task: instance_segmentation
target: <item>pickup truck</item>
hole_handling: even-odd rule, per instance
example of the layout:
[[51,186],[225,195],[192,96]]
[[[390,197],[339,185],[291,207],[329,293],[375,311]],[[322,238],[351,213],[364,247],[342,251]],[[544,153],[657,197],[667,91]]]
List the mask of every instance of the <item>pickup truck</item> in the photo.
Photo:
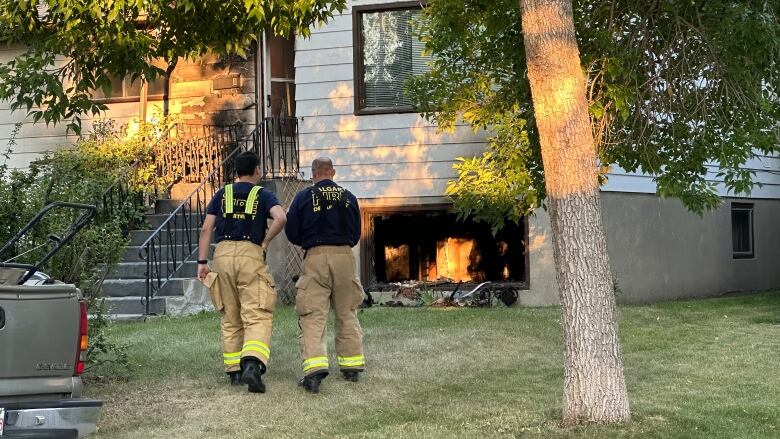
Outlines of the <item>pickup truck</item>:
[[0,249],[0,256],[13,245],[52,209],[63,208],[79,209],[85,211],[74,222],[63,237],[50,236],[54,248],[36,264],[23,264],[0,262],[0,438],[78,438],[95,431],[102,407],[102,401],[82,398],[82,374],[84,370],[88,343],[87,330],[88,321],[86,307],[80,292],[75,286],[50,279],[38,270],[83,227],[91,220],[95,213],[93,206],[64,203],[52,203],[45,208],[26,227]]

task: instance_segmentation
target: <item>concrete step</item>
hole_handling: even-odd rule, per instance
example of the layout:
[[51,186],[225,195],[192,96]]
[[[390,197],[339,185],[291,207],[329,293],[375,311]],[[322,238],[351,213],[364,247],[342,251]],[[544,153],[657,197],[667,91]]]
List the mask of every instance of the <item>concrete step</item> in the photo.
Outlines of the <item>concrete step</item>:
[[170,214],[174,210],[181,204],[181,200],[163,199],[159,199],[155,201],[154,210],[155,214]]
[[[130,247],[126,247],[122,258],[122,262],[145,262],[139,255],[139,251],[143,248],[139,246],[132,246]],[[173,247],[165,246],[161,247],[158,254],[160,258],[167,258],[172,247],[177,256],[183,255],[189,251],[189,246],[184,245],[171,246]],[[216,245],[212,243],[209,253],[209,258],[212,257]],[[197,249],[197,245],[193,245],[193,254]],[[192,260],[196,260],[194,256]]]
[[[155,201],[154,214],[161,215],[167,215],[171,213],[181,205],[185,198],[191,194],[189,193],[183,193],[179,195],[183,198],[181,199],[159,199]],[[190,205],[184,207],[187,209],[193,209],[199,203],[202,208],[205,209],[207,205],[211,200],[212,196],[208,190],[206,194],[202,193],[194,195]]]
[[[166,244],[169,242],[179,245],[186,244],[188,235],[191,242],[195,245],[197,245],[200,233],[200,227],[196,226],[188,231],[183,229],[176,229],[170,230],[170,234],[167,230],[162,231],[160,235],[160,242]],[[130,246],[141,246],[154,232],[154,230],[134,230],[130,232]]]
[[[145,279],[106,279],[103,284],[103,293],[104,297],[132,297],[130,296],[144,297],[146,293],[146,283]],[[177,278],[170,279],[166,285],[157,293],[157,297],[164,296],[181,296],[187,283],[198,281],[191,278]]]
[[[114,272],[109,275],[108,279],[146,279],[147,263],[145,262],[122,262],[124,263],[119,263]],[[197,263],[195,259],[184,263],[180,269],[176,272],[176,277],[189,278],[195,278],[197,275]]]
[[157,229],[163,222],[169,218],[169,214],[150,214],[145,216],[145,220],[150,229]]
[[[106,307],[109,314],[114,315],[139,315],[143,316],[145,312],[145,306],[141,297],[136,296],[134,297],[109,297],[105,299]],[[165,308],[166,302],[165,298],[159,297],[151,298],[149,310],[150,314],[154,314],[161,315],[165,313]]]

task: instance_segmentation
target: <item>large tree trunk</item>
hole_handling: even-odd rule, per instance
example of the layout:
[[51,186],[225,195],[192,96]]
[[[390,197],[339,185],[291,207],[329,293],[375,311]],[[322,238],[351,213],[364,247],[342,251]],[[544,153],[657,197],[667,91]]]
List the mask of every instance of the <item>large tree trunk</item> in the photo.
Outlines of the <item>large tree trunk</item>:
[[564,424],[571,425],[580,422],[610,423],[629,420],[630,413],[618,336],[613,288],[601,213],[595,148],[587,108],[585,83],[576,42],[571,0],[520,0],[524,41],[537,128],[539,133],[546,184],[564,332],[565,373],[563,415]]

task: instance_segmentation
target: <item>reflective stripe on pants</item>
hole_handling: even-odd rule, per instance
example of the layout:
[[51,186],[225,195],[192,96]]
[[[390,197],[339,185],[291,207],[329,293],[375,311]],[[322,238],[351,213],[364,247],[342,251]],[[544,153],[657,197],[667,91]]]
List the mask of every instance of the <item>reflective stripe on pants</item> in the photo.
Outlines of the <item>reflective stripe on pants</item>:
[[275,308],[276,296],[273,280],[264,261],[261,247],[248,241],[221,241],[216,248],[212,268],[217,275],[212,285],[212,295],[216,295],[219,300],[218,310],[221,315],[221,334],[224,366],[227,372],[240,370],[240,359],[250,357],[255,358],[267,364],[270,357],[270,350],[273,312]]
[[[297,283],[296,310],[299,316],[301,355],[302,360],[306,361],[315,358],[327,358],[325,339],[326,333],[326,326],[329,309],[333,308],[335,316],[336,347],[340,369],[363,369],[365,365],[362,341],[363,332],[357,317],[357,309],[363,299],[363,290],[355,276],[355,260],[350,246],[320,246],[308,250],[304,260],[302,274]],[[309,374],[322,368],[307,368],[304,363],[304,373]]]

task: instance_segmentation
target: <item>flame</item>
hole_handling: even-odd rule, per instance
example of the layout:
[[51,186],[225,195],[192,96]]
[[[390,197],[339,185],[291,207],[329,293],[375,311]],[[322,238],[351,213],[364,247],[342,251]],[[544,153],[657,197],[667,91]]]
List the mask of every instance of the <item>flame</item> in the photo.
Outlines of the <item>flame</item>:
[[448,238],[437,243],[437,259],[436,261],[437,271],[440,276],[449,278],[458,281],[471,281],[474,279],[469,272],[469,267],[471,264],[471,257],[476,244],[474,240],[459,238]]
[[403,244],[399,246],[385,246],[386,277],[389,282],[410,279],[409,252],[409,244]]

